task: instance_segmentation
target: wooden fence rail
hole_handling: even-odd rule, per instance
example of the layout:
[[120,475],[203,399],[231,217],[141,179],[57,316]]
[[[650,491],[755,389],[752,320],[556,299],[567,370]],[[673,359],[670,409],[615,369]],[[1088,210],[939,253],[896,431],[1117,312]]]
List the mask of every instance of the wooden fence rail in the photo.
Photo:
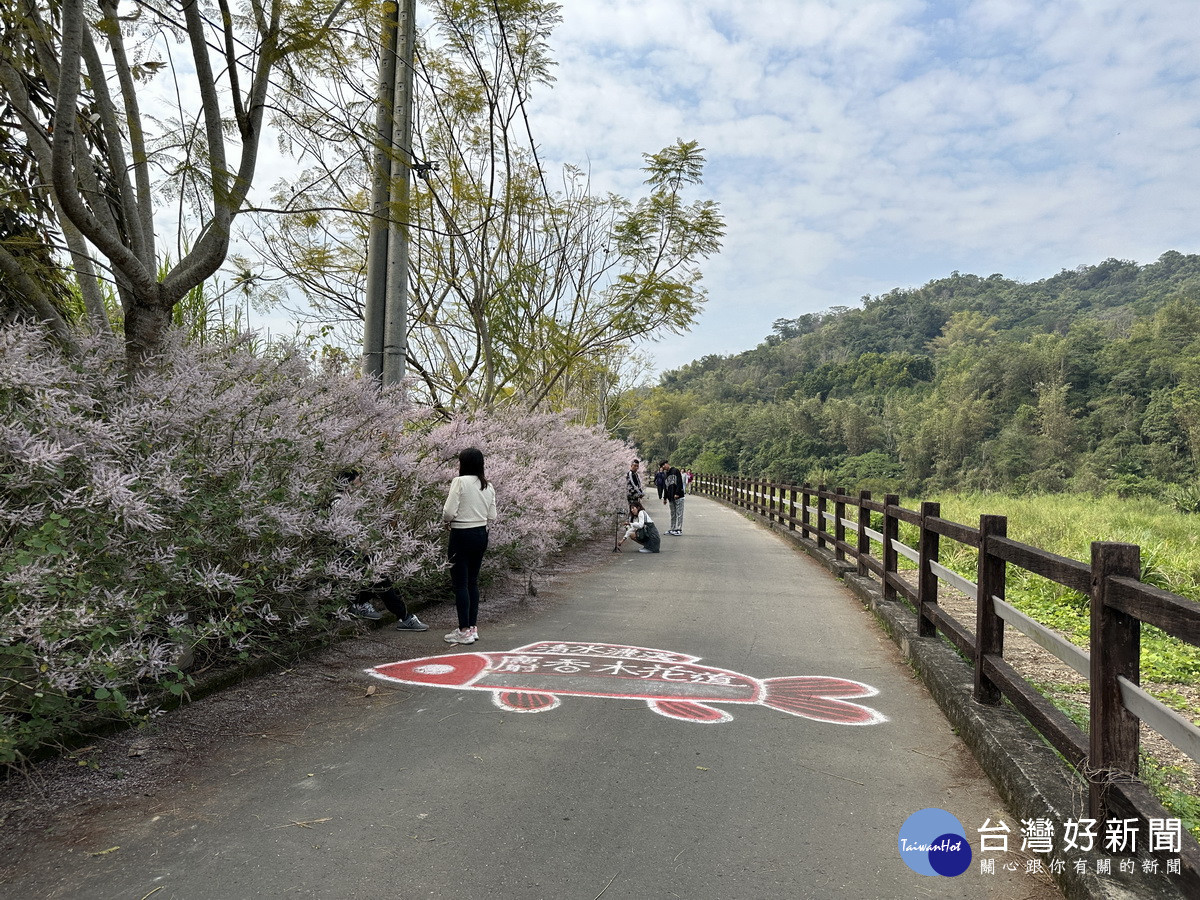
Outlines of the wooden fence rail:
[[[1098,820],[1113,818],[1166,819],[1171,817],[1138,778],[1139,726],[1142,721],[1200,764],[1200,728],[1140,689],[1140,636],[1143,623],[1200,647],[1200,604],[1140,582],[1140,550],[1135,544],[1093,542],[1090,565],[1008,539],[1006,517],[983,514],[977,528],[943,520],[938,503],[924,502],[918,511],[902,508],[895,494],[876,501],[867,490],[853,496],[839,487],[781,484],[721,475],[697,475],[691,489],[742,508],[801,535],[839,560],[854,560],[858,574],[878,579],[885,599],[903,598],[915,609],[920,636],[942,635],[974,665],[974,699],[982,704],[997,704],[1006,697],[1089,782],[1089,816]],[[1073,645],[1005,601],[1008,566],[1020,568],[1088,596],[1090,603],[1090,653]],[[1018,630],[1090,680],[1089,724],[1086,733],[1004,660],[1005,626]],[[944,539],[978,552],[974,582],[940,564]],[[975,601],[975,622],[957,621],[937,604],[939,584],[946,583]],[[1200,874],[1200,846],[1185,830],[1179,856],[1194,878]],[[905,544],[899,538],[901,522],[917,528],[916,548]],[[915,563],[915,585],[900,575],[899,558]]]

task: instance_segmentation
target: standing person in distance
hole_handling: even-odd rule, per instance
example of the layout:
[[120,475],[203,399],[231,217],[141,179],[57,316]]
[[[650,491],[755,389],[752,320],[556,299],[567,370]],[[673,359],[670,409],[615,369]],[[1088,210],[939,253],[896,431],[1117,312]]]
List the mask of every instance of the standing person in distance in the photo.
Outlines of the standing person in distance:
[[645,495],[641,482],[639,471],[640,465],[640,460],[634,459],[627,474],[627,500],[631,504],[642,499]]
[[475,448],[468,448],[459,453],[459,476],[453,479],[443,509],[443,521],[450,530],[448,550],[459,627],[445,636],[447,643],[471,644],[478,640],[477,621],[479,598],[478,576],[488,545],[488,528],[497,518],[494,487],[485,476],[483,452]]
[[665,460],[654,474],[654,481],[659,499],[664,501],[665,479],[665,474],[664,472]]
[[667,533],[676,536],[682,535],[685,491],[682,473],[676,468],[672,467],[667,460],[663,460],[660,467],[664,477],[664,503],[669,505],[671,517],[671,527]]

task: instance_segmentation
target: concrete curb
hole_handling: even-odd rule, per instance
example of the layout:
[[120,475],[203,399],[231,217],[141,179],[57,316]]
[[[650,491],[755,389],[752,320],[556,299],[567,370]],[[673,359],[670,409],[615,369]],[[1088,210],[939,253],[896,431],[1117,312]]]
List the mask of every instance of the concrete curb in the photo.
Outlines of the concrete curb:
[[[1020,819],[1047,818],[1061,827],[1063,821],[1087,816],[1087,790],[1082,778],[1007,701],[1001,706],[984,706],[973,701],[973,667],[945,639],[918,636],[916,614],[904,603],[884,600],[879,582],[856,574],[857,567],[784,526],[766,522],[735,505],[725,504],[785,537],[844,582],[870,610],[901,651],[996,788],[1018,822],[1011,825],[1010,844],[1020,837]],[[1096,874],[1096,860],[1110,858],[1101,853],[1071,853],[1071,861],[1086,860],[1088,872],[1079,874],[1071,864],[1052,876],[1068,900],[1134,900],[1186,900],[1190,895],[1185,888],[1162,876],[1130,875],[1117,871],[1103,876]]]

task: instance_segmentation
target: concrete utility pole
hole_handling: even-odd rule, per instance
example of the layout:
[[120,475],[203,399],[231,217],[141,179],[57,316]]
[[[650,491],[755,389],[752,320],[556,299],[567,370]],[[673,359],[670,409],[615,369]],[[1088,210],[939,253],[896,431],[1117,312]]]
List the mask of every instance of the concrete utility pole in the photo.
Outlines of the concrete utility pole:
[[376,107],[376,136],[373,158],[371,213],[367,259],[367,273],[364,303],[364,330],[363,371],[366,376],[382,379],[384,313],[386,300],[388,226],[388,204],[390,197],[391,171],[392,119],[398,26],[398,5],[394,2],[385,3],[381,24],[380,46],[381,52]]
[[376,118],[377,141],[373,158],[372,215],[367,258],[367,277],[364,317],[363,372],[385,384],[397,384],[403,377],[407,349],[408,223],[410,216],[410,181],[413,161],[412,142],[413,70],[415,43],[415,0],[390,0],[385,4],[381,30],[381,55]]

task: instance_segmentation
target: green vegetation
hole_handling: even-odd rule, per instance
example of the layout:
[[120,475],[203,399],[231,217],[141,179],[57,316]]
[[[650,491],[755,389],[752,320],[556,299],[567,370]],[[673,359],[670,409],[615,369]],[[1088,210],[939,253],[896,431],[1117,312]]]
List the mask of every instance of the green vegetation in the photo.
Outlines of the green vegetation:
[[[1165,763],[1143,749],[1139,757],[1139,776],[1170,814],[1181,819],[1182,826],[1200,840],[1200,799],[1195,792],[1196,785],[1190,773],[1181,767]],[[1070,684],[1055,684],[1035,683],[1035,687],[1052,701],[1054,705],[1087,734],[1089,728],[1089,718],[1085,684],[1080,683]]]
[[1147,785],[1170,814],[1181,819],[1183,828],[1187,829],[1196,838],[1200,841],[1200,799],[1195,792],[1195,785],[1190,782],[1186,773],[1178,767],[1163,764],[1150,754],[1143,753],[1139,762],[1139,776]]
[[1200,456],[1200,257],[1171,251],[1145,267],[1113,259],[1025,285],[997,274],[986,278],[956,273],[923,286],[865,298],[860,309],[843,308],[776,321],[774,333],[755,349],[729,357],[708,356],[663,376],[628,429],[647,457],[669,456],[680,465],[704,471],[891,491],[924,497],[943,491],[1062,492],[1169,498],[1185,511],[1200,509],[1200,493],[1193,485]]
[[[707,357],[663,376],[630,429],[643,453],[701,471],[891,492],[917,500],[940,500],[944,519],[975,525],[983,512],[1008,516],[1010,538],[1086,563],[1093,540],[1125,541],[1140,546],[1144,581],[1200,602],[1200,537],[1190,513],[1200,510],[1197,463],[1200,458],[1200,256],[1170,251],[1150,266],[1111,260],[1029,284],[956,273],[920,287],[864,298],[861,309],[843,308],[776,321],[774,334],[755,349],[730,357]],[[1086,598],[1018,569],[1010,573],[1009,596],[1015,605],[1081,644],[1087,643],[1089,625]],[[1200,651],[1146,628],[1143,638],[1143,674],[1147,680],[1200,684]],[[944,563],[972,577],[975,557],[947,541]]]
[[[1088,563],[1092,541],[1117,541],[1137,544],[1141,549],[1142,581],[1200,602],[1200,535],[1195,528],[1195,520],[1163,503],[1147,498],[1125,499],[1060,494],[1023,497],[976,493],[939,495],[927,498],[940,501],[942,518],[974,526],[982,513],[1007,516],[1009,538],[1073,559]],[[1008,577],[1007,598],[1019,609],[1082,646],[1087,646],[1090,626],[1087,597],[1020,569],[1011,569]],[[1147,626],[1142,635],[1142,671],[1144,681],[1200,684],[1200,648],[1190,646]],[[975,551],[954,542],[944,541],[942,563],[967,577],[975,577]],[[916,507],[915,501],[905,500],[902,505]]]
[[[982,513],[1007,516],[1009,538],[1085,563],[1090,559],[1090,542],[1097,540],[1136,543],[1141,548],[1142,580],[1200,602],[1200,538],[1194,519],[1164,502],[1143,498],[1094,497],[1063,494],[1019,497],[981,493],[946,493],[924,498],[940,501],[942,518],[974,526]],[[1199,725],[1200,708],[1179,690],[1165,685],[1200,685],[1200,650],[1146,625],[1141,638],[1141,680],[1153,696]],[[1016,567],[1009,567],[1005,596],[1014,606],[1083,647],[1088,647],[1090,628],[1088,599],[1083,595]],[[1143,748],[1140,761],[1139,775],[1171,815],[1179,817],[1193,836],[1200,840],[1200,806],[1194,778],[1188,770],[1166,763]],[[1034,686],[1086,733],[1090,724],[1085,681],[1060,683],[1035,682]],[[975,579],[976,551],[943,538],[940,555],[942,563],[968,578]],[[915,547],[916,528],[901,524],[901,539]],[[901,505],[914,509],[920,501],[902,497]],[[912,564],[900,558],[902,569]]]
[[[899,494],[908,509],[933,499],[947,520],[977,526],[981,514],[1006,515],[1010,538],[1087,564],[1092,541],[1122,541],[1140,546],[1143,581],[1200,602],[1200,531],[1192,514],[1200,511],[1200,256],[1168,252],[1150,266],[1111,260],[1029,284],[957,273],[916,288],[863,298],[862,306],[778,320],[771,336],[754,349],[729,357],[709,356],[666,374],[646,398],[628,432],[647,458],[663,458],[699,472]],[[1200,650],[1148,626],[1142,629],[1142,682],[1162,701],[1198,723],[1194,686],[1200,685]],[[1086,648],[1090,637],[1088,598],[1019,568],[1009,567],[1006,598],[1022,611]],[[1200,838],[1200,812],[1192,774],[1143,753],[1142,777],[1168,809]],[[1086,730],[1088,711],[1079,685],[1057,684],[1038,688]],[[971,549],[943,539],[942,563],[974,580],[977,555]],[[916,547],[915,528],[901,525],[901,540]]]

